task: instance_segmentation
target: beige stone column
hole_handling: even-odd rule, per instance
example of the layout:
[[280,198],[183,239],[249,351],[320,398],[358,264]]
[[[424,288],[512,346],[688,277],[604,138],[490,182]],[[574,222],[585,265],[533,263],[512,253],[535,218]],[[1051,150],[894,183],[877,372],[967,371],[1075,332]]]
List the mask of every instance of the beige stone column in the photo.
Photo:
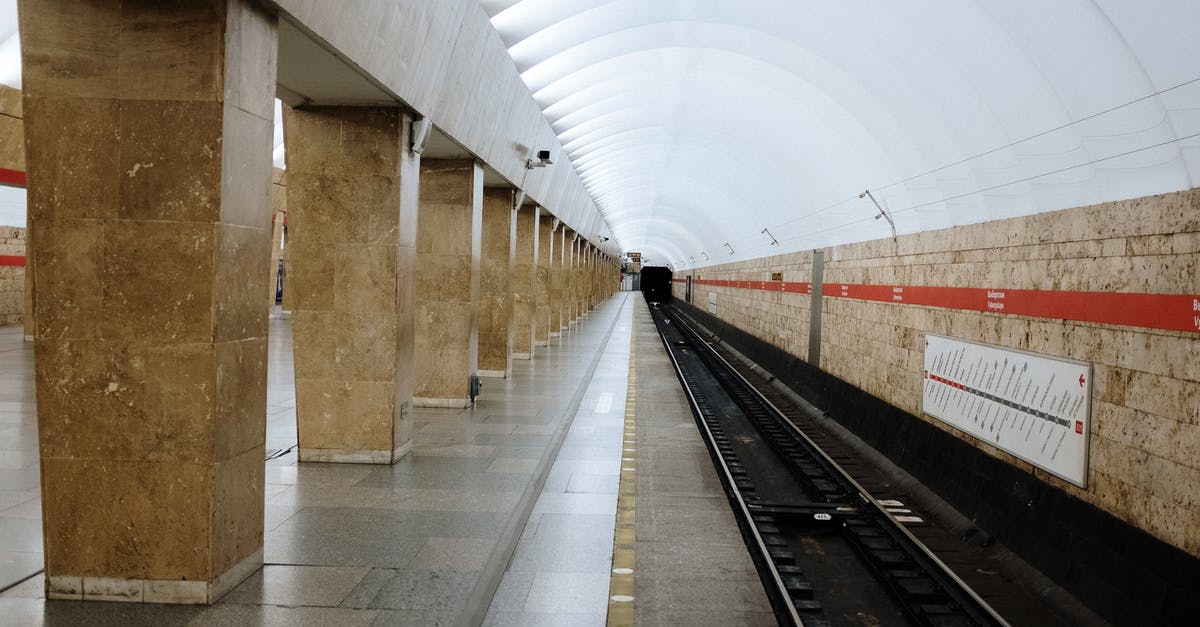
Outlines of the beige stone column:
[[187,603],[212,603],[262,564],[267,312],[261,305],[270,236],[269,197],[277,40],[276,19],[257,3],[234,0],[167,4],[22,0],[20,7],[30,214],[35,233],[35,361],[47,597],[71,599]]
[[552,234],[554,230],[556,219],[539,206],[538,211],[538,231],[535,253],[536,262],[535,269],[535,298],[536,306],[534,324],[534,346],[547,346],[549,342],[549,328],[551,289],[551,274]]
[[515,213],[512,209],[513,193],[511,188],[484,188],[482,218],[482,250],[480,280],[479,373],[483,377],[506,378],[511,374],[511,349],[514,329],[513,318],[513,287],[510,282],[514,275],[516,257],[515,252],[516,226]]
[[588,244],[588,269],[585,283],[586,281],[588,288],[588,311],[592,311],[596,306],[596,251],[595,246]]
[[584,238],[581,237],[577,239],[575,252],[576,256],[576,263],[575,270],[573,275],[576,286],[576,319],[584,317],[587,312],[586,302],[587,294],[587,289],[585,281],[586,271],[586,252],[588,244]]
[[483,169],[474,160],[425,160],[421,166],[416,298],[417,322],[414,403],[419,406],[446,407],[465,407],[469,405],[469,377],[477,372],[483,193]]
[[555,228],[551,234],[550,285],[548,331],[549,337],[560,337],[563,326],[562,319],[564,304],[564,291],[565,281],[563,260],[564,256],[563,252],[565,240],[564,238],[565,226],[556,220]]
[[619,271],[613,259],[606,257],[605,260],[603,278],[602,276],[604,290],[603,292],[605,301],[611,297],[617,288],[616,280],[619,275]]
[[286,260],[293,317],[295,378],[300,461],[391,464],[411,449],[411,373],[414,337],[411,281],[416,233],[419,158],[408,151],[411,116],[396,108],[312,107],[284,111],[288,171],[286,192],[289,221]]
[[538,228],[537,211],[535,207],[527,205],[514,212],[515,244],[514,249],[514,271],[510,282],[512,294],[513,312],[513,338],[512,359],[532,359],[534,348],[534,315],[536,308],[536,302],[534,284],[535,279],[536,249]]
[[577,233],[572,229],[567,228],[564,235],[566,243],[564,251],[566,256],[564,264],[564,310],[563,321],[564,327],[568,328],[576,321],[576,305],[577,301],[576,294],[577,287],[574,277],[576,263]]

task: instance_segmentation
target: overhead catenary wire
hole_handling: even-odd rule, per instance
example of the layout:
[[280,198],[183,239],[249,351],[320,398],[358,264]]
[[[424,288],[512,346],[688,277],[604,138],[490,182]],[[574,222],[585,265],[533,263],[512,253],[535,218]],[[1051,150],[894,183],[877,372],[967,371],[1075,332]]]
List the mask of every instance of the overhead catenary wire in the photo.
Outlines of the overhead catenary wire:
[[[869,189],[877,192],[895,187],[1046,136],[1171,92],[1200,82],[1200,75],[1193,78],[1085,116],[988,150],[982,151],[961,159]],[[1060,173],[1194,138],[1200,135],[1196,133],[1151,145],[1003,183],[989,186],[970,192],[958,194],[892,211],[893,215],[974,195]],[[776,224],[770,228],[781,229],[797,222],[857,201],[861,198],[859,193]],[[789,242],[874,220],[864,218],[850,221],[841,225],[788,237],[779,238],[779,242]],[[765,247],[756,245],[739,246],[744,255]],[[752,239],[748,237],[737,241],[748,242]]]
[[[937,200],[918,203],[892,212],[893,215],[912,211],[922,208],[971,196],[1061,173],[1146,151],[1195,138],[1200,137],[1199,132],[1103,157],[1006,182],[988,186],[969,192],[951,195]],[[837,226],[810,232],[781,240],[782,241],[792,241],[866,222],[874,222],[874,217],[864,217]]]
[[[1200,137],[1200,132],[1198,132],[1176,138],[1067,166],[1005,182],[987,186],[971,191],[948,196],[935,200],[918,203],[890,212],[894,215],[910,212],[915,210],[980,194],[1089,166]],[[779,242],[792,242],[856,225],[875,221],[874,216],[866,216],[834,226],[789,237],[778,238]],[[765,248],[768,248],[774,244],[767,244],[743,248],[743,255]],[[776,229],[782,225],[776,225]]]
[[1178,89],[1200,82],[1200,76],[1191,79],[1129,101],[1088,115],[995,148],[990,149],[926,171],[903,178],[875,188],[875,192],[900,185],[968,162],[982,157],[990,155],[1051,134],[1145,101]]

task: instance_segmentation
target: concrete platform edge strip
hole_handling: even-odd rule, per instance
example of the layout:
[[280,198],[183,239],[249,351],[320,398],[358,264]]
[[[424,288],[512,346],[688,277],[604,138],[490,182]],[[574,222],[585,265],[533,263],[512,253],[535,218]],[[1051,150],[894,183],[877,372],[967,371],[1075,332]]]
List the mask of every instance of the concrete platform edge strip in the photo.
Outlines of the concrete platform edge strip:
[[616,311],[610,324],[574,394],[565,412],[568,417],[559,426],[552,437],[552,442],[540,459],[534,473],[534,480],[528,485],[515,509],[500,534],[495,547],[468,597],[465,607],[456,620],[456,626],[475,627],[483,623],[492,600],[518,544],[521,534],[544,487],[546,480],[599,364],[624,309],[627,298],[616,305]]
[[[636,321],[631,323],[630,351],[627,382],[627,388],[617,507],[615,518],[608,606],[606,621],[607,627],[626,627],[636,624],[635,590],[636,562],[636,539],[637,464],[636,433],[637,376],[636,355]],[[641,304],[635,301],[635,309]]]
[[59,575],[46,577],[46,598],[67,600],[175,604],[210,604],[215,602],[259,569],[263,563],[263,550],[260,548],[211,582],[178,580],[155,580]]
[[480,370],[476,372],[480,378],[493,378],[502,379],[508,377],[508,372],[504,370]]
[[529,353],[521,353],[515,352],[511,355],[512,359],[517,359],[528,360],[532,358],[532,355]]

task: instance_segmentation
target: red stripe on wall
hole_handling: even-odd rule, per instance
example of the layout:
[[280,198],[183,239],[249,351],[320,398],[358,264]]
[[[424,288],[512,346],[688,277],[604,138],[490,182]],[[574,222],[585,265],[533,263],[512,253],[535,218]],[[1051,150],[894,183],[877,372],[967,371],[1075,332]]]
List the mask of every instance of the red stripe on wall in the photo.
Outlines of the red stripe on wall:
[[[904,304],[1117,325],[1194,332],[1200,331],[1200,295],[1188,295],[969,288],[947,287],[839,284],[825,284],[822,295],[829,297]],[[732,281],[699,279],[695,284],[734,288],[805,294],[811,293],[811,284],[773,281]]]
[[763,281],[737,281],[697,279],[692,282],[697,285],[712,285],[710,286],[750,289],[788,293],[811,294],[811,282]]
[[24,188],[26,187],[26,172],[0,168],[0,185]]
[[24,267],[26,264],[26,258],[23,256],[6,256],[0,255],[0,266],[11,266]]

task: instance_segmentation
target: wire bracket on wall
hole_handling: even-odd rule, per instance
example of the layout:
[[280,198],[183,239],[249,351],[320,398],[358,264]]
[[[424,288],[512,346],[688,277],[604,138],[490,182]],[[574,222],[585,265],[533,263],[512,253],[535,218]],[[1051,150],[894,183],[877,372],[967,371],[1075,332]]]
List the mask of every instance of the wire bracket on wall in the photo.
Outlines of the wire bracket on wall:
[[860,199],[865,197],[869,198],[878,210],[880,212],[875,217],[876,221],[881,217],[885,217],[891,229],[893,239],[896,239],[897,234],[894,222],[890,215],[880,204],[874,197],[869,189],[858,195]]
[[729,248],[731,256],[735,254],[733,248],[728,241],[723,245],[728,248]]
[[770,232],[766,227],[759,233],[766,234],[771,240],[771,245],[778,245],[779,243],[777,239]]

